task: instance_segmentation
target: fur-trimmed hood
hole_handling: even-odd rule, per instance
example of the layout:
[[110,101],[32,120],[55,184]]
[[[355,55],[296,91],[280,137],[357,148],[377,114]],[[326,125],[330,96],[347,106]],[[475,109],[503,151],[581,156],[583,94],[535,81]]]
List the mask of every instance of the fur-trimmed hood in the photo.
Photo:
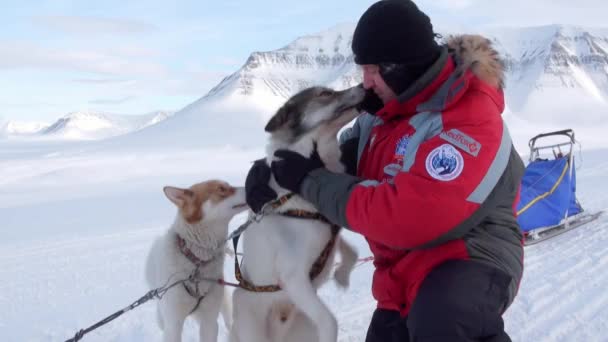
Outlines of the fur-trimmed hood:
[[489,39],[479,35],[458,35],[448,37],[446,44],[450,52],[456,59],[458,66],[458,71],[469,69],[479,78],[483,81],[499,89],[504,89],[504,65],[497,51],[493,48],[492,43]]

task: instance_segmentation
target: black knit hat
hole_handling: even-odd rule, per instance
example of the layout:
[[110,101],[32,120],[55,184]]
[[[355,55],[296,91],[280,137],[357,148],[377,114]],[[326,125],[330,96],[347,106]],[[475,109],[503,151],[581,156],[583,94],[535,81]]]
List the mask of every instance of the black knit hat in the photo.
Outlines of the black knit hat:
[[[411,79],[419,77],[440,55],[441,47],[437,44],[430,19],[410,0],[382,0],[372,5],[361,17],[355,29],[352,42],[352,49],[355,56],[355,63],[361,64],[393,65],[391,69],[396,72],[407,73],[404,80],[397,84],[390,82],[386,83],[397,93],[401,93],[411,83]],[[399,75],[382,75],[386,82],[392,79],[400,79]]]
[[435,40],[432,24],[428,16],[424,13],[410,0],[383,0],[374,4],[362,15],[355,29],[352,44],[356,64],[369,64],[392,63],[416,66],[422,64],[428,64],[429,55],[436,57],[440,48]]

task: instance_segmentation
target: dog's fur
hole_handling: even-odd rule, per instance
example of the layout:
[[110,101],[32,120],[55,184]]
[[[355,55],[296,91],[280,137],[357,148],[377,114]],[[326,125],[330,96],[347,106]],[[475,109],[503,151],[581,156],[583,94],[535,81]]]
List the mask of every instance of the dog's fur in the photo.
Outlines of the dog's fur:
[[[188,277],[196,268],[195,264],[183,254],[177,244],[177,235],[186,241],[186,246],[196,257],[204,262],[200,268],[200,275],[206,278],[217,279],[223,277],[224,243],[228,230],[228,224],[234,215],[247,209],[243,188],[235,188],[222,181],[208,181],[194,185],[187,190],[174,187],[165,187],[164,192],[168,199],[179,208],[175,221],[167,233],[155,241],[148,256],[146,267],[146,278],[150,288],[157,288]],[[217,341],[218,330],[217,319],[221,306],[225,323],[229,328],[231,311],[224,297],[224,289],[216,283],[203,281],[198,283],[198,292],[205,296],[193,313],[199,299],[192,297],[183,286],[179,285],[169,290],[158,303],[158,322],[163,332],[163,341],[181,341],[182,330],[185,319],[190,313],[200,324],[200,341],[208,342]],[[197,287],[193,284],[188,284],[193,291]]]
[[[293,341],[291,327],[295,318],[304,316],[309,319],[315,328],[310,336],[317,336],[320,342],[335,342],[337,338],[337,320],[317,295],[316,289],[327,280],[332,267],[336,248],[341,254],[341,265],[334,274],[336,280],[343,288],[348,286],[350,273],[357,260],[356,251],[339,237],[322,273],[311,282],[309,275],[311,267],[332,236],[329,224],[316,220],[294,218],[278,215],[267,215],[258,223],[253,223],[243,235],[243,264],[242,271],[245,278],[256,285],[266,285],[279,284],[283,290],[273,293],[256,293],[238,289],[234,292],[233,299],[234,314],[233,318],[232,341],[244,342]],[[302,91],[288,100],[270,120],[265,129],[271,136],[267,149],[267,163],[271,162],[276,149],[289,149],[308,157],[317,145],[319,154],[328,169],[334,172],[344,172],[344,167],[340,162],[340,152],[336,136],[339,129],[359,114],[354,107],[363,100],[365,91],[359,86],[339,92],[324,87],[313,87]],[[291,209],[297,209],[316,212],[315,207],[297,195],[278,208],[279,212]],[[289,192],[278,186],[273,177],[269,184],[281,196]],[[306,341],[313,341],[315,337],[309,337]]]

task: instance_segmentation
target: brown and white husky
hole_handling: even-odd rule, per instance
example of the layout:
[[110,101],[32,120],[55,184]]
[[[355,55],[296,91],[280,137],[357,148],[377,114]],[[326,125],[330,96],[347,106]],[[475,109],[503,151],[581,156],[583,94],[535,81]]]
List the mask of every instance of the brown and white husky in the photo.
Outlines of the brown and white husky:
[[[223,278],[224,246],[228,230],[228,225],[233,216],[247,209],[243,188],[237,188],[221,181],[212,180],[194,185],[187,189],[172,187],[165,187],[164,192],[167,198],[178,207],[178,213],[174,222],[166,234],[155,241],[148,256],[146,267],[146,278],[150,288],[157,288],[188,277],[200,263],[200,277],[215,279]],[[224,289],[217,283],[202,281],[197,284],[189,283],[174,287],[167,292],[158,303],[158,322],[163,332],[163,341],[170,342],[181,341],[183,324],[187,316],[192,315],[200,326],[200,342],[217,342],[218,330],[217,320],[221,307],[226,327],[230,325],[231,315],[229,305],[224,298]]]

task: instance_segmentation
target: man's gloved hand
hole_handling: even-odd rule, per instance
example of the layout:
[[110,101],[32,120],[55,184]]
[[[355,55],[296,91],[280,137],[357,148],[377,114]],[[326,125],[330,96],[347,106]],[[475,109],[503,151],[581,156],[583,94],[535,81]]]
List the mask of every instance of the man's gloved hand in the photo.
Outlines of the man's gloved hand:
[[318,153],[316,142],[309,158],[303,156],[299,153],[287,150],[279,150],[274,153],[275,156],[282,159],[275,161],[271,163],[272,172],[277,182],[280,186],[293,192],[299,194],[301,184],[305,177],[312,171],[325,166]]
[[375,115],[378,111],[384,107],[384,103],[383,102],[372,89],[366,89],[366,93],[364,98],[362,102],[357,106],[357,109],[362,110],[370,114]]
[[264,204],[277,198],[277,193],[268,185],[271,175],[271,169],[266,163],[265,158],[256,160],[248,173],[245,184],[246,201],[249,206],[255,213],[259,213]]

